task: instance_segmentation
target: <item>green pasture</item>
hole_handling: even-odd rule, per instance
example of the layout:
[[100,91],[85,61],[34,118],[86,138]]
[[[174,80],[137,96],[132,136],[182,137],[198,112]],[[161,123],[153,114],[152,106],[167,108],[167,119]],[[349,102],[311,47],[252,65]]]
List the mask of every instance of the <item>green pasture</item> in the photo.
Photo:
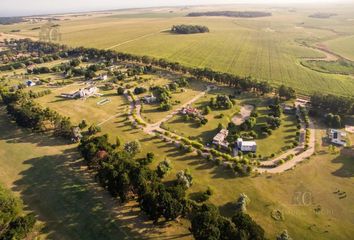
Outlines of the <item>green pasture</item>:
[[[327,41],[326,43],[332,51],[339,53],[342,56],[350,60],[354,61],[354,36],[347,36],[345,37],[338,38],[331,40]],[[354,21],[352,21],[353,22],[354,24]]]

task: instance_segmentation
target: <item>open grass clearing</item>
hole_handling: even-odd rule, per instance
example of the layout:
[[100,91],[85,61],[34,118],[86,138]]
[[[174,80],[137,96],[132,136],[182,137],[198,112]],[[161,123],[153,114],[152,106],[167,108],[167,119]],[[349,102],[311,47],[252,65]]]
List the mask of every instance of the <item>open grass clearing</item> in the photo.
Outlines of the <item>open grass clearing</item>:
[[204,91],[206,91],[206,84],[200,81],[190,81],[189,83],[189,87],[183,88],[185,90],[181,91],[180,87],[176,92],[172,92],[171,97],[172,109],[168,111],[161,111],[159,108],[160,104],[144,104],[142,108],[142,116],[147,122],[152,123],[158,122],[158,121],[167,116],[177,109],[179,108],[191,99],[197,95]]

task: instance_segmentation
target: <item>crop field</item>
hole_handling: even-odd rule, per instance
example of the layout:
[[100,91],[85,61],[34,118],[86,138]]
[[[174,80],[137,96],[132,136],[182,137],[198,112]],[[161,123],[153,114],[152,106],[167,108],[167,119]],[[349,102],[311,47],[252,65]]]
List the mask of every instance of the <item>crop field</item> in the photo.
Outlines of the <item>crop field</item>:
[[[185,65],[199,67],[206,67],[243,76],[251,76],[260,80],[265,80],[277,85],[284,84],[291,86],[303,93],[319,91],[342,95],[351,95],[354,89],[354,82],[352,76],[345,76],[323,73],[303,67],[300,63],[302,58],[321,58],[325,55],[322,51],[306,47],[303,43],[310,45],[323,42],[332,50],[349,58],[354,46],[350,35],[354,34],[354,21],[348,21],[352,13],[349,9],[337,8],[338,16],[327,19],[317,19],[307,17],[317,9],[306,8],[291,12],[286,9],[279,9],[273,10],[273,16],[259,19],[244,19],[221,17],[200,17],[192,18],[183,16],[189,11],[174,8],[171,14],[165,8],[159,11],[145,10],[121,13],[117,12],[106,16],[98,15],[82,18],[72,18],[66,21],[59,21],[60,29],[62,36],[61,42],[74,46],[83,46],[109,49],[141,55],[147,55],[179,62]],[[167,29],[176,24],[197,24],[209,26],[210,33],[206,34],[181,35],[168,33]],[[21,23],[16,25],[0,27],[0,31],[9,32],[13,29],[21,29],[20,35],[37,37],[39,30],[30,30],[42,25],[38,24]]]
[[348,37],[344,37],[331,40],[327,41],[326,43],[332,51],[339,53],[339,54],[348,59],[354,61],[354,36],[350,36]]

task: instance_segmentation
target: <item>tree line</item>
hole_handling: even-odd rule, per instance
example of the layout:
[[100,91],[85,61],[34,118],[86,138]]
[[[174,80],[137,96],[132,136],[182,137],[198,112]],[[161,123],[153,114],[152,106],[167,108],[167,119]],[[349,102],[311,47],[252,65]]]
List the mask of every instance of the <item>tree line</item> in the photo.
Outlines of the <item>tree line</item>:
[[267,12],[255,11],[210,11],[208,12],[192,12],[187,15],[187,17],[191,17],[210,16],[223,16],[230,17],[249,18],[264,17],[268,16],[272,16],[272,13]]
[[145,212],[150,219],[156,223],[162,218],[166,221],[174,220],[180,217],[182,217],[190,220],[192,224],[190,229],[196,240],[213,239],[265,239],[264,235],[264,231],[246,212],[236,211],[232,219],[221,216],[216,206],[209,204],[199,204],[192,200],[186,198],[186,191],[192,182],[190,174],[186,171],[179,173],[176,180],[167,185],[163,183],[163,177],[170,168],[170,163],[166,161],[161,162],[155,170],[148,167],[151,162],[155,161],[154,153],[149,153],[143,158],[136,158],[136,151],[130,151],[131,147],[120,148],[118,144],[111,144],[108,140],[108,135],[103,135],[87,138],[83,138],[79,146],[80,151],[88,165],[96,174],[97,178],[100,183],[113,197],[118,198],[122,203],[135,199],[139,204],[141,210]]
[[[58,53],[60,57],[81,58],[94,61],[116,62],[129,61],[140,63],[179,72],[192,74],[197,79],[220,83],[235,88],[238,92],[245,91],[254,92],[263,95],[271,92],[275,90],[267,81],[258,81],[250,77],[243,77],[227,73],[219,72],[206,68],[196,68],[184,66],[176,62],[170,62],[164,59],[158,59],[147,56],[139,56],[127,53],[116,52],[111,50],[101,50],[93,48],[85,48],[81,47],[75,48],[70,48],[66,46],[53,43],[43,42],[35,42],[29,39],[22,39],[18,40],[10,40],[8,45],[19,51],[27,51],[39,53],[39,55],[46,54],[51,54]],[[295,92],[292,88],[288,88],[294,92]]]
[[3,89],[0,92],[1,97],[3,102],[6,106],[7,113],[11,116],[18,125],[22,127],[30,128],[35,131],[40,131],[44,132],[49,131],[53,131],[57,135],[63,137],[67,139],[71,139],[72,135],[72,130],[73,126],[70,120],[70,118],[62,116],[58,113],[48,108],[44,108],[39,105],[32,100],[38,96],[36,95],[32,95],[29,93],[23,93],[22,91],[10,92]]
[[342,119],[347,116],[354,114],[354,98],[352,97],[334,96],[336,95],[318,93],[314,93],[311,97],[311,103],[310,114],[313,116],[322,117],[326,124],[330,127],[339,128],[343,126]]
[[182,24],[184,25],[175,25],[171,28],[171,32],[179,34],[189,34],[204,33],[209,32],[209,28],[205,26],[199,25],[186,25]]

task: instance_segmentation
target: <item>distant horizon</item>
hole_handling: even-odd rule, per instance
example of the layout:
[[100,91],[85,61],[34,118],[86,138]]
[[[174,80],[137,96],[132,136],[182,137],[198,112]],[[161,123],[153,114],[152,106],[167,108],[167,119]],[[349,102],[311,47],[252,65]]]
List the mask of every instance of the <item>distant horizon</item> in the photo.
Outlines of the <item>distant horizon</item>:
[[[339,4],[347,4],[354,3],[352,0],[342,0],[339,2],[336,0],[314,0],[310,1],[300,0],[290,0],[286,1],[276,0],[253,0],[249,1],[239,0],[227,0],[215,2],[215,0],[190,0],[186,2],[184,1],[166,0],[162,2],[158,1],[154,3],[148,3],[148,1],[140,0],[136,0],[127,4],[114,4],[109,0],[99,1],[102,2],[106,2],[106,6],[104,3],[97,5],[97,0],[88,0],[92,4],[85,7],[79,6],[74,7],[80,2],[86,0],[77,0],[63,7],[63,3],[66,0],[51,0],[49,6],[45,7],[44,0],[35,1],[44,3],[35,3],[31,8],[20,9],[16,6],[23,5],[21,2],[28,4],[29,0],[15,0],[11,1],[7,0],[2,0],[0,3],[0,17],[26,17],[39,16],[63,14],[72,14],[79,13],[98,12],[113,11],[137,9],[167,7],[199,6],[218,5],[260,5],[258,6],[267,5],[293,5],[291,6],[300,5],[309,5],[319,3],[324,5]],[[34,7],[41,5],[41,8]],[[39,9],[46,9],[44,10],[37,10]]]

